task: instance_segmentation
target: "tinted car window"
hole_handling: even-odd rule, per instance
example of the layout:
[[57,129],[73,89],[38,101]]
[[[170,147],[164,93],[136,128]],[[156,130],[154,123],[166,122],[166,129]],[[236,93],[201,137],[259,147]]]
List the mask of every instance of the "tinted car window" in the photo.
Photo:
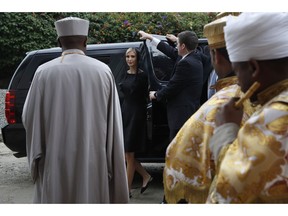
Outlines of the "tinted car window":
[[31,61],[27,67],[25,72],[25,76],[23,76],[17,88],[20,89],[28,89],[30,86],[35,73],[38,67],[43,64],[61,55],[59,54],[61,53],[51,53],[53,54],[48,54],[34,55]]
[[152,61],[154,68],[154,74],[156,78],[160,81],[169,81],[170,77],[170,76],[172,73],[174,65],[175,62],[168,57],[163,53],[156,48],[155,46],[151,46],[150,48],[150,52],[152,56]]

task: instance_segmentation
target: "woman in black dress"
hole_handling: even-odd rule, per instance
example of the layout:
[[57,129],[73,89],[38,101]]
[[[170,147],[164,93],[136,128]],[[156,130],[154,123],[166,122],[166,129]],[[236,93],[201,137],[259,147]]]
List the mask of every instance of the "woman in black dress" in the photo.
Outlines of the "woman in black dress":
[[122,83],[120,85],[120,91],[122,91],[124,98],[121,105],[122,112],[123,126],[124,135],[125,155],[126,162],[127,166],[127,170],[128,186],[130,194],[130,198],[132,197],[131,192],[131,187],[134,176],[135,170],[142,176],[143,180],[141,191],[142,194],[147,188],[152,179],[151,175],[146,171],[139,161],[135,160],[135,152],[143,151],[146,141],[146,112],[148,93],[148,80],[147,76],[143,71],[138,68],[139,54],[137,50],[133,48],[129,48],[126,52],[126,61],[129,68]]

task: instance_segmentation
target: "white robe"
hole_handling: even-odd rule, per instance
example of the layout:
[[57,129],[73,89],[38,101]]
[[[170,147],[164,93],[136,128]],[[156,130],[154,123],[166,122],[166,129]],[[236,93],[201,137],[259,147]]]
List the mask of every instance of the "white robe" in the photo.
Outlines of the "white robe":
[[119,101],[114,79],[109,67],[102,62],[86,56],[79,50],[67,50],[65,55],[49,62],[39,67],[35,74],[24,105],[22,118],[26,133],[27,156],[32,176],[35,183],[34,203],[128,203],[128,188],[124,155],[122,119]]

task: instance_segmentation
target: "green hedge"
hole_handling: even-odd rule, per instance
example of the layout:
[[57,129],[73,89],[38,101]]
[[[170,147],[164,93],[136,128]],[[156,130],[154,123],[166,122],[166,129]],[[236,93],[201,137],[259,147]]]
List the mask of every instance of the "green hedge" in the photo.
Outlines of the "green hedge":
[[82,18],[90,19],[90,27],[88,43],[107,43],[131,41],[135,41],[139,40],[137,33],[140,29],[149,33],[166,35],[168,33],[176,34],[184,30],[192,30],[196,32],[199,37],[203,37],[203,26],[211,21],[215,19],[216,13],[159,13],[161,12],[153,13],[131,12],[109,13],[105,12],[101,13],[96,13],[0,13],[0,30],[1,34],[0,41],[0,50],[1,55],[0,62],[0,79],[12,76],[16,68],[23,58],[26,52],[32,50],[52,47],[57,46],[54,22],[59,19],[69,16],[76,16]]

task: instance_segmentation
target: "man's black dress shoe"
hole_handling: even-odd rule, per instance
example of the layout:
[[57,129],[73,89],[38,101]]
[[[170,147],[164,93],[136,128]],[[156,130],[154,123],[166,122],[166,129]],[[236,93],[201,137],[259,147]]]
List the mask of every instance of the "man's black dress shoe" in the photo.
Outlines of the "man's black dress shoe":
[[146,185],[147,186],[141,187],[141,189],[140,193],[142,194],[148,187],[152,181],[153,180],[153,176],[152,178],[151,176],[149,180]]

